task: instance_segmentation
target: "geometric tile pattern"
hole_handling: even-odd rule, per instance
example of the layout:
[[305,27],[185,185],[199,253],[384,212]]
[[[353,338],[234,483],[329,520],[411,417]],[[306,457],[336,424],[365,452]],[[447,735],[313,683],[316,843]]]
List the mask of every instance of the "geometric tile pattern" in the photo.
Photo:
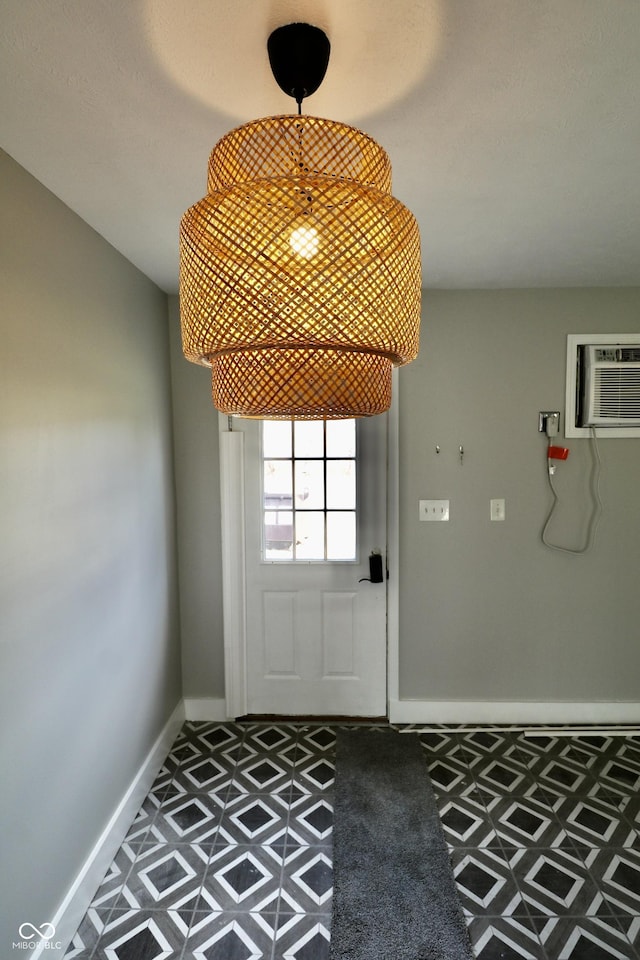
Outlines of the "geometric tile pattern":
[[611,958],[640,959],[640,740],[629,736],[533,736],[531,731],[487,727],[474,733],[443,728],[421,737],[455,876],[476,957],[486,960],[497,958],[533,958],[543,960],[605,960]]
[[324,725],[185,722],[65,955],[78,960],[310,960],[328,959],[331,912],[333,799],[336,728]]
[[[328,960],[331,917],[333,801],[336,726],[328,724],[185,722],[65,955],[72,960]],[[419,733],[476,959],[512,960],[640,960],[640,738],[595,734],[557,736],[489,726],[475,730],[443,726]]]

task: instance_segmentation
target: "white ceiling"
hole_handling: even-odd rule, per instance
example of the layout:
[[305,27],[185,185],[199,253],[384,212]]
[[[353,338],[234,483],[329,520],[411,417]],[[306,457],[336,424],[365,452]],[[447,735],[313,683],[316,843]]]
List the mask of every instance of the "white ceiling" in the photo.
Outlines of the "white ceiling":
[[314,23],[330,35],[332,53],[326,80],[303,111],[358,125],[385,146],[393,163],[394,195],[413,210],[422,229],[424,286],[452,288],[609,285],[640,285],[640,2],[634,0],[175,0],[0,0],[0,142],[3,148],[167,292],[177,291],[177,232],[181,213],[205,193],[206,164],[211,147],[230,128],[261,116],[295,111],[295,104],[278,89],[269,69],[265,42],[273,27],[299,19]]

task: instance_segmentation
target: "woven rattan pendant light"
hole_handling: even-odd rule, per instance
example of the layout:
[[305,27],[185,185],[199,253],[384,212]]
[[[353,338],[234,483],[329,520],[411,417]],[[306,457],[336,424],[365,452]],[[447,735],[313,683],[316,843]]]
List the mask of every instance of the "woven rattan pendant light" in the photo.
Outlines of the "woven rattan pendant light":
[[[261,418],[326,419],[367,416],[385,412],[391,403],[391,367],[412,361],[417,355],[420,312],[420,234],[414,216],[391,195],[391,168],[386,152],[366,134],[345,124],[300,114],[301,101],[319,86],[328,60],[329,44],[323,32],[304,24],[290,24],[274,32],[269,41],[269,55],[276,80],[297,100],[300,113],[257,120],[229,132],[214,146],[209,163],[207,195],[183,214],[180,233],[180,306],[183,348],[186,359],[212,367],[213,404],[224,413]],[[289,61],[281,52],[291,49]]]

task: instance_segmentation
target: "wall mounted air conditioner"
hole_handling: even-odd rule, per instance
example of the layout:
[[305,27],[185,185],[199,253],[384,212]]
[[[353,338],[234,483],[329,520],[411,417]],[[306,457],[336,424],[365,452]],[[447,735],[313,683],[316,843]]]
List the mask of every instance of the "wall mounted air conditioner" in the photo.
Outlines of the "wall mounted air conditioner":
[[565,413],[565,436],[590,436],[595,428],[597,436],[640,437],[640,333],[625,336],[599,335],[569,335],[568,340],[567,363],[567,405]]
[[581,371],[578,419],[578,426],[614,427],[619,426],[640,426],[640,346],[629,346],[583,345],[581,349]]

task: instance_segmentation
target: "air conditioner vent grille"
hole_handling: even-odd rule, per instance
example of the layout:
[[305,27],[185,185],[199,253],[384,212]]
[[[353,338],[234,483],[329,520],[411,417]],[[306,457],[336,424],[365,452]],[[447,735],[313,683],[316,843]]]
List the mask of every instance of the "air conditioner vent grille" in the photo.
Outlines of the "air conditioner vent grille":
[[625,367],[621,369],[609,367],[596,367],[593,372],[594,377],[592,401],[592,413],[599,422],[606,421],[619,421],[625,422],[631,420],[640,422],[640,364],[635,368]]

